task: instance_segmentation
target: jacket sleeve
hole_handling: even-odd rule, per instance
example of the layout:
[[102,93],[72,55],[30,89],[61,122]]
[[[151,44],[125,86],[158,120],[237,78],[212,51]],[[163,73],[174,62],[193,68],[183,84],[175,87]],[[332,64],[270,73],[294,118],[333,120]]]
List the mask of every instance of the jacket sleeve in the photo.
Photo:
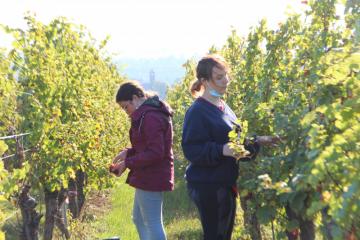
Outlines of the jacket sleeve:
[[151,165],[155,164],[158,162],[163,160],[164,156],[165,149],[164,134],[165,129],[164,128],[164,124],[161,118],[159,118],[159,113],[154,112],[150,112],[145,115],[141,128],[143,136],[145,139],[145,147],[144,151],[135,153],[129,156],[125,160],[125,164],[127,168],[131,169],[142,168]]
[[135,154],[135,150],[132,148],[126,148],[127,150],[127,157],[132,156]]
[[204,123],[205,119],[202,118],[198,111],[191,111],[186,114],[184,122],[182,138],[182,147],[184,155],[190,162],[197,165],[208,166],[214,166],[220,163],[223,157],[223,144],[218,144],[210,139],[209,130]]

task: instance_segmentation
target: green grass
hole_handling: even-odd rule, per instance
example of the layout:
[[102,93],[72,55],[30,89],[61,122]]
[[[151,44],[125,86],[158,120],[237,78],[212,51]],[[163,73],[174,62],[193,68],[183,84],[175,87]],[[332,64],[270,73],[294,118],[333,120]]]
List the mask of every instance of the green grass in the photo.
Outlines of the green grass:
[[188,197],[184,179],[179,177],[176,180],[175,189],[171,192],[167,192],[164,197],[164,218],[165,230],[166,230],[168,239],[175,240],[184,240],[201,239],[201,225],[198,216],[197,211],[195,207]]
[[[177,177],[174,191],[165,193],[164,198],[164,204],[163,213],[165,229],[168,239],[175,240],[185,240],[200,239],[201,233],[201,227],[200,222],[198,219],[196,209],[190,201],[187,195],[185,183],[182,177]],[[102,239],[113,236],[119,236],[121,239],[132,240],[138,239],[138,237],[135,226],[132,221],[131,213],[132,214],[134,191],[135,189],[124,183],[125,181],[126,173],[118,181],[118,185],[113,188],[110,193],[111,205],[103,216],[97,219],[95,223],[91,223],[98,234],[96,234],[97,238]]]
[[99,233],[97,236],[98,238],[103,239],[108,238],[114,236],[118,236],[122,239],[138,239],[137,232],[135,227],[132,221],[132,212],[134,193],[134,189],[125,183],[125,175],[118,179],[118,183],[111,191],[110,197],[111,201],[111,205],[107,212],[102,216],[98,218],[94,226]]

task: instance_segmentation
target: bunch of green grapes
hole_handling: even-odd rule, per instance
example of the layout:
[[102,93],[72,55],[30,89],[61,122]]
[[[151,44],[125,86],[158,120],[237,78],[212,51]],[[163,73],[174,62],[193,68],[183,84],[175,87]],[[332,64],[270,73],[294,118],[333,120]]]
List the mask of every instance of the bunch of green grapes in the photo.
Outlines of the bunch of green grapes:
[[245,147],[244,142],[248,127],[248,122],[244,120],[241,124],[240,121],[236,121],[232,130],[228,134],[230,142],[229,145],[230,149],[236,154],[233,155],[237,156],[237,159],[239,159],[246,156],[250,154],[250,152],[245,149]]

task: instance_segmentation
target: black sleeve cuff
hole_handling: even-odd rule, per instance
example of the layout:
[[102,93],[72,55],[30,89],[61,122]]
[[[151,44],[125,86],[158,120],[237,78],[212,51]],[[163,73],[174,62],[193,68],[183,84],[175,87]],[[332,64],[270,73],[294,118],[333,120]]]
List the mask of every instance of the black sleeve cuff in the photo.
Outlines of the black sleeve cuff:
[[246,162],[251,161],[256,159],[257,155],[258,154],[260,150],[260,145],[257,143],[256,138],[256,134],[254,137],[250,139],[246,138],[244,142],[244,146],[246,150],[250,152],[251,153],[247,156],[239,159],[239,161]]

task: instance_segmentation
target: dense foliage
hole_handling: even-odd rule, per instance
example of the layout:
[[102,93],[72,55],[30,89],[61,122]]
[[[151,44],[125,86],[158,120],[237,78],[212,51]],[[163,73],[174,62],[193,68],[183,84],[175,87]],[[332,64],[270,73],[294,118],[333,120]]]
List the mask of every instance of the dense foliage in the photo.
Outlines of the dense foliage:
[[[7,197],[18,194],[19,187],[25,183],[31,185],[35,192],[43,191],[52,192],[57,192],[68,187],[70,180],[75,180],[78,172],[86,173],[84,183],[86,192],[92,189],[99,189],[111,186],[112,182],[108,171],[108,167],[114,155],[128,144],[127,134],[128,120],[124,113],[117,108],[115,101],[115,91],[123,79],[119,74],[104,49],[107,40],[102,41],[99,45],[83,27],[69,23],[65,18],[57,18],[46,25],[38,21],[34,17],[27,15],[25,19],[27,23],[27,29],[15,29],[5,26],[5,31],[14,37],[13,47],[1,56],[0,74],[1,87],[0,91],[1,123],[0,128],[1,136],[11,135],[9,129],[16,129],[16,133],[31,132],[27,137],[28,147],[32,150],[19,170],[13,169],[10,165],[5,171],[0,164],[1,181],[0,190]],[[6,150],[6,144],[1,140],[1,156]],[[9,176],[5,182],[4,173]],[[15,172],[21,170],[21,175]]]
[[[275,223],[277,238],[285,237],[285,233],[294,232],[306,222],[320,221],[322,235],[329,234],[337,239],[341,239],[348,234],[354,234],[359,223],[360,203],[357,197],[360,191],[359,178],[360,173],[359,140],[360,101],[359,96],[360,79],[359,66],[360,61],[359,42],[359,4],[352,1],[347,2],[344,13],[338,14],[335,7],[342,7],[335,1],[321,0],[310,2],[305,13],[301,15],[292,15],[275,30],[268,28],[264,20],[250,32],[247,38],[240,38],[234,30],[222,49],[210,49],[223,55],[230,65],[232,79],[226,100],[241,120],[248,122],[248,135],[280,135],[286,140],[276,149],[263,149],[262,154],[254,163],[241,163],[239,185],[241,196],[247,199],[251,198],[250,206],[261,224]],[[175,119],[182,119],[189,99],[188,93],[180,94],[178,90],[188,88],[188,78],[195,78],[194,73],[189,71],[184,81],[169,92],[168,100],[178,113]]]
[[11,52],[13,62],[13,69],[17,72],[18,83],[22,88],[22,93],[18,94],[19,112],[24,119],[20,127],[23,132],[31,132],[30,141],[36,149],[30,159],[31,163],[31,173],[27,179],[33,184],[39,184],[51,190],[66,188],[68,180],[74,177],[76,170],[80,169],[86,172],[88,176],[87,181],[89,186],[98,187],[104,185],[108,175],[106,167],[116,150],[126,143],[126,136],[122,136],[127,123],[126,118],[115,108],[114,99],[114,93],[121,78],[118,74],[115,67],[101,53],[101,49],[106,44],[106,40],[97,48],[93,40],[82,27],[78,27],[69,23],[64,19],[55,19],[48,26],[38,22],[31,16],[27,16],[28,30],[18,30],[6,29],[15,36],[14,48]]

